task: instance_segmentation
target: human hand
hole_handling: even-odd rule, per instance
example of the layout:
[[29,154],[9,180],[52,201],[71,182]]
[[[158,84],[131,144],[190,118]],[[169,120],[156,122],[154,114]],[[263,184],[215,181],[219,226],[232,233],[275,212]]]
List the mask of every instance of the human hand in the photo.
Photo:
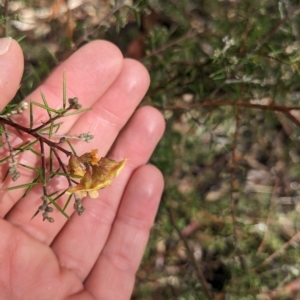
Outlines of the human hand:
[[[152,152],[164,132],[164,120],[160,113],[152,107],[143,107],[134,111],[147,90],[149,83],[148,73],[139,62],[123,58],[116,46],[104,41],[95,41],[81,48],[66,61],[57,67],[39,89],[33,92],[28,98],[39,102],[41,89],[46,96],[50,107],[60,107],[62,99],[62,75],[65,70],[67,77],[67,96],[78,97],[82,106],[94,108],[87,113],[66,118],[61,130],[65,133],[76,134],[90,131],[95,137],[89,144],[81,143],[76,144],[76,153],[83,154],[94,148],[98,148],[101,156],[107,155],[116,160],[129,159],[119,177],[114,180],[112,186],[100,191],[98,199],[85,198],[82,203],[86,209],[80,217],[74,212],[71,221],[67,221],[59,212],[53,212],[55,223],[43,222],[40,216],[30,220],[33,214],[41,203],[40,191],[33,189],[25,198],[21,199],[22,191],[18,190],[2,193],[0,204],[0,291],[1,299],[85,299],[129,299],[133,288],[136,271],[140,263],[159,202],[163,187],[163,179],[161,173],[153,166],[146,164]],[[12,39],[8,52],[0,56],[0,109],[3,109],[16,93],[23,70],[23,54],[18,44]],[[22,160],[32,165],[32,157],[22,156]],[[19,178],[18,182],[26,181],[28,174]],[[44,119],[42,115],[35,115],[36,120]],[[72,214],[72,204],[67,211]]]

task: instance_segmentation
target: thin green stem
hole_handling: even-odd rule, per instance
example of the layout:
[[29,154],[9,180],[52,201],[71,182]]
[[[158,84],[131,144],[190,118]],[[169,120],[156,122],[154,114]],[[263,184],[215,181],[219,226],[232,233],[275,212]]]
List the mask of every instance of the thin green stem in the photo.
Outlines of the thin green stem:
[[70,105],[70,106],[66,108],[63,112],[57,114],[56,116],[49,118],[50,119],[41,125],[33,129],[31,129],[32,132],[36,132],[41,129],[48,125],[52,122],[62,117],[64,117],[65,113],[69,111],[75,107],[72,105]]

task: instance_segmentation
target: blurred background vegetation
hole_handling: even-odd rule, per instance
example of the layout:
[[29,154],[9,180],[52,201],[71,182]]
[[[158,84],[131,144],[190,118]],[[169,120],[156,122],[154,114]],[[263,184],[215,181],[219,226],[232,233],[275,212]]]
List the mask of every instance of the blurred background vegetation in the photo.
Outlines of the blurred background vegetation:
[[299,74],[300,46],[300,0],[194,0],[146,1],[70,0],[14,1],[0,0],[0,36],[10,35],[20,42],[25,56],[25,70],[22,83],[14,101],[19,101],[42,81],[54,67],[84,44],[95,39],[107,39],[118,45],[126,57],[138,58],[147,68],[151,76],[151,86],[142,104],[155,106],[164,114],[167,126],[166,133],[150,161],[163,171],[166,184],[160,208],[142,264],[137,274],[137,281],[132,299],[192,299],[300,299],[300,235],[298,231],[300,224],[299,144],[300,134],[300,78]]

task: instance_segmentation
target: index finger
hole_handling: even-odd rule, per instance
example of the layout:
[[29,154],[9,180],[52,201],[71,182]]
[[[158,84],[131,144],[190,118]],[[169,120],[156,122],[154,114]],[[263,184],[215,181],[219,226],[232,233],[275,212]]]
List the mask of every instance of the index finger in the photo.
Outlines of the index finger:
[[[106,91],[112,84],[121,72],[123,64],[123,59],[122,54],[118,48],[110,42],[104,41],[93,41],[81,48],[54,70],[48,78],[43,82],[41,86],[28,96],[25,100],[33,100],[42,104],[41,91],[44,95],[50,108],[61,109],[63,102],[63,74],[66,73],[66,90],[67,98],[77,97],[84,108],[91,107]],[[34,120],[38,126],[41,122],[48,119],[48,115],[46,110],[39,107],[34,107]],[[81,115],[74,115],[67,118],[59,132],[67,132]],[[29,125],[29,114],[26,115],[25,125]]]

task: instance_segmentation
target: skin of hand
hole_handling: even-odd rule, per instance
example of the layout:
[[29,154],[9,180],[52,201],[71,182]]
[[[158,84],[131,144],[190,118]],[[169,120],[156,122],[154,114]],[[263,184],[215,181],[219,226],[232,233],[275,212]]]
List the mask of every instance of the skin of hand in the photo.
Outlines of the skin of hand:
[[[56,219],[54,223],[43,222],[40,214],[31,220],[32,216],[41,202],[41,187],[33,188],[27,196],[20,199],[25,190],[2,191],[5,187],[28,182],[33,176],[30,172],[22,171],[17,183],[7,180],[1,184],[0,207],[0,291],[1,299],[81,299],[130,299],[135,281],[135,274],[140,264],[159,203],[163,187],[163,177],[159,170],[147,162],[164,131],[165,124],[162,115],[154,108],[147,106],[136,108],[148,89],[150,79],[146,70],[139,62],[129,59],[124,59],[117,47],[107,41],[94,41],[82,47],[69,58],[58,66],[41,86],[25,99],[41,102],[40,90],[44,93],[50,107],[59,108],[62,104],[62,76],[66,73],[67,97],[77,97],[82,106],[94,108],[82,115],[76,115],[65,118],[60,132],[75,135],[89,131],[95,136],[91,143],[78,142],[75,146],[77,153],[82,154],[94,149],[99,149],[99,156],[107,156],[116,160],[129,159],[120,176],[116,178],[111,186],[100,191],[98,199],[85,198],[82,203],[87,210],[80,216],[73,212],[72,204],[65,211],[73,216],[68,222],[59,212],[55,211],[50,215]],[[17,42],[9,38],[0,39],[0,109],[4,108],[17,91],[24,68],[22,51]],[[24,153],[17,159],[30,165],[36,164],[38,158]],[[37,124],[48,118],[46,112],[40,108],[34,115]],[[5,169],[0,164],[0,174],[5,174]]]

